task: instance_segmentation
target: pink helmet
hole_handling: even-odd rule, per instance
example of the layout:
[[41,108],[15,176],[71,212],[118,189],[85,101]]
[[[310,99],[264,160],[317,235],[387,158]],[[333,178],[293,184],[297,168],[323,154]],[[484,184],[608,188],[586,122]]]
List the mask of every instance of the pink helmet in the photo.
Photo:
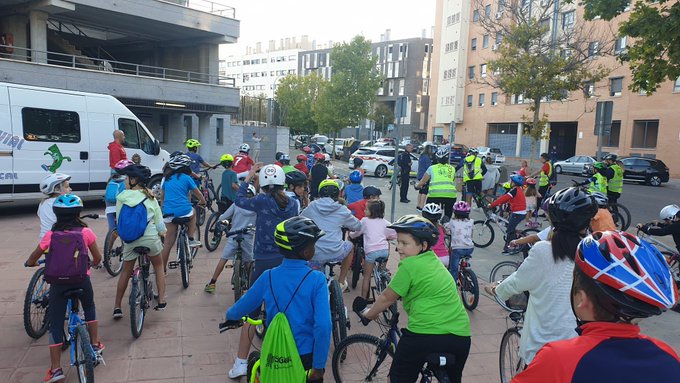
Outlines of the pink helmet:
[[467,202],[463,201],[458,201],[453,205],[453,209],[455,212],[464,213],[469,213],[471,209],[469,204]]
[[130,160],[126,159],[124,159],[119,161],[115,164],[114,168],[117,172],[129,166],[134,164],[134,162]]

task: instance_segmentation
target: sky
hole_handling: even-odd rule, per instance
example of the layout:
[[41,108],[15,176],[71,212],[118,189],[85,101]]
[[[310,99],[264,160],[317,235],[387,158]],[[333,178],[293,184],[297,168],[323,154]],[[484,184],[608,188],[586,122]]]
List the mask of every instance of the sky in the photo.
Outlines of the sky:
[[254,46],[256,42],[262,42],[265,50],[269,41],[287,37],[297,37],[298,42],[301,35],[308,35],[310,40],[315,40],[319,43],[349,41],[353,37],[360,34],[373,41],[378,41],[386,29],[391,29],[391,39],[421,37],[423,29],[426,29],[427,37],[431,37],[431,29],[434,24],[435,10],[435,0],[345,0],[341,1],[315,0],[219,0],[222,2],[236,8],[236,18],[241,21],[239,44],[225,44],[221,49],[221,56],[244,54],[246,45]]

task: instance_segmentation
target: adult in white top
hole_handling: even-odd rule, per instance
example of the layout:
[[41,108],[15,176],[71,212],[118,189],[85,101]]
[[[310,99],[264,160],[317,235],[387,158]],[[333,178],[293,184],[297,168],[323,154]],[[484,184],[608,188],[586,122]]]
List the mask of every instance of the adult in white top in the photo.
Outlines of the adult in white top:
[[484,288],[490,293],[505,301],[514,295],[526,291],[530,294],[520,342],[520,355],[527,364],[531,362],[538,351],[543,345],[549,342],[566,339],[576,336],[576,321],[572,311],[570,299],[573,274],[575,252],[579,242],[584,236],[590,221],[597,211],[597,205],[594,199],[589,193],[577,188],[568,188],[559,191],[550,197],[548,211],[553,227],[553,236],[551,242],[545,241],[537,242],[529,252],[528,256],[516,271],[498,284],[490,285]]
[[253,133],[252,136],[254,153],[253,154],[253,160],[258,163],[261,147],[261,142],[263,139],[263,137],[258,137],[256,133]]

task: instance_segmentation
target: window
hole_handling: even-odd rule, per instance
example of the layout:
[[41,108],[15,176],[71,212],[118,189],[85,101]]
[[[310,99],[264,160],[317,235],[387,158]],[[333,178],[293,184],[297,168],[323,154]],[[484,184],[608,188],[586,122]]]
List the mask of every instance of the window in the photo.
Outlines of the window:
[[491,95],[491,105],[494,106],[498,105],[498,93],[496,92],[492,92]]
[[591,57],[596,56],[599,52],[599,42],[591,42],[590,44],[589,42],[588,53],[589,57]]
[[498,14],[502,14],[504,12],[506,4],[506,1],[504,0],[498,0],[498,6],[497,10]]
[[512,102],[514,104],[520,104],[524,103],[524,95],[522,94],[518,94],[520,95],[513,95]]
[[483,93],[481,94],[479,94],[479,101],[478,105],[479,107],[483,107],[485,104],[485,94]]
[[472,107],[473,100],[473,96],[472,95],[468,95],[467,98],[467,105],[468,107]]
[[572,28],[574,26],[575,22],[575,10],[571,10],[573,11],[566,12],[562,14],[562,29],[564,30],[568,30]]
[[478,22],[479,20],[479,10],[474,10],[473,13],[473,22]]
[[399,95],[404,95],[405,87],[405,79],[400,79],[399,82]]
[[624,77],[619,77],[615,78],[611,78],[610,81],[610,96],[620,96],[622,92],[623,78]]
[[471,41],[471,50],[474,51],[477,49],[477,38],[473,38]]
[[549,18],[545,18],[541,20],[540,20],[539,24],[540,26],[546,33],[550,31],[551,27],[551,23]]
[[489,35],[487,34],[483,36],[483,49],[484,49],[488,48],[489,44]]
[[123,144],[124,148],[140,149],[140,142],[138,134],[137,124],[136,120],[121,118],[118,121],[118,129],[124,132],[125,136],[125,140]]
[[24,139],[28,141],[38,141],[55,142],[76,143],[80,142],[81,138],[79,116],[77,112],[32,108],[26,107],[22,109],[22,121],[23,125]]
[[216,144],[218,145],[222,145],[224,140],[223,141],[224,133],[224,119],[220,118],[216,118]]
[[615,46],[615,53],[618,54],[622,53],[625,51],[627,44],[626,46],[627,40],[627,36],[623,36],[616,39]]
[[645,148],[652,149],[656,148],[659,120],[636,120],[634,123],[633,129],[632,148]]
[[474,79],[475,75],[475,66],[471,66],[469,67],[468,68],[468,78],[470,79]]
[[587,98],[593,97],[595,93],[595,86],[594,82],[590,81],[584,84],[584,96]]
[[487,17],[487,18],[491,16],[491,5],[486,5],[484,11],[485,17]]
[[602,138],[602,146],[607,147],[619,147],[619,142],[621,122],[619,121],[612,121],[612,122],[609,134],[603,135]]
[[495,38],[495,44],[501,44],[503,39],[503,36],[501,32],[497,32]]
[[674,81],[673,93],[679,93],[680,91],[680,77],[679,77]]
[[481,77],[486,77],[487,73],[487,64],[481,64],[480,67],[480,73]]
[[185,137],[185,141],[191,138],[193,138],[192,123],[192,117],[190,116],[184,116],[183,122],[185,129],[186,133]]

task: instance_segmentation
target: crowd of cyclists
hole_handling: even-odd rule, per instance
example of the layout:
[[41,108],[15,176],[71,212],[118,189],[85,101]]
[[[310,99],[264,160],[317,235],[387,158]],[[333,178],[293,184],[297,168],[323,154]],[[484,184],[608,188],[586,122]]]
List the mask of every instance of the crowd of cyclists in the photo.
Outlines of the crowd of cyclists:
[[[353,163],[354,170],[346,178],[335,175],[329,155],[305,146],[300,154],[277,153],[274,164],[256,163],[249,155],[250,147],[243,143],[236,154],[223,154],[218,165],[223,167],[220,197],[221,221],[228,220],[233,231],[254,225],[254,231],[242,239],[244,262],[253,263],[249,289],[243,297],[226,310],[227,323],[242,324],[242,317],[257,318],[264,303],[267,325],[281,312],[286,315],[308,382],[323,381],[331,342],[331,322],[326,275],[321,271],[328,262],[341,265],[337,278],[343,291],[349,290],[348,274],[359,245],[363,248],[363,280],[360,289],[362,299],[369,299],[372,268],[378,259],[390,257],[391,246],[401,258],[389,286],[360,314],[372,321],[399,300],[409,318],[393,356],[390,372],[391,382],[415,382],[428,355],[439,353],[456,356],[446,370],[451,382],[460,382],[471,345],[470,319],[457,290],[458,263],[473,254],[472,199],[485,192],[481,185],[488,168],[473,149],[456,167],[452,166],[448,147],[425,150],[416,187],[420,192],[417,214],[407,214],[392,223],[384,219],[386,207],[378,187],[363,184],[364,172],[360,158]],[[512,380],[518,382],[673,381],[680,373],[680,358],[667,344],[640,334],[637,320],[662,313],[677,304],[678,290],[665,258],[653,245],[631,234],[617,231],[605,206],[621,197],[623,173],[614,156],[608,156],[605,163],[596,163],[588,188],[571,187],[551,193],[553,170],[548,154],[541,154],[541,169],[530,175],[525,167],[510,175],[506,189],[487,208],[508,211],[509,221],[503,252],[525,243],[534,243],[520,268],[502,281],[492,281],[484,290],[504,301],[528,291],[529,297],[519,351],[527,367]],[[166,310],[165,282],[169,256],[174,248],[179,219],[189,219],[188,235],[191,248],[202,246],[196,231],[197,210],[206,206],[204,195],[199,189],[201,167],[216,168],[197,154],[201,143],[194,139],[186,141],[187,152],[174,152],[165,166],[159,196],[149,190],[151,172],[146,166],[126,160],[117,162],[110,182],[125,185],[116,196],[115,210],[108,204],[109,226],[117,225],[123,242],[123,268],[118,281],[112,318],[124,318],[121,302],[138,256],[134,248],[145,247],[155,271],[157,293],[155,310]],[[37,211],[41,221],[40,242],[24,265],[36,267],[39,257],[64,252],[52,238],[69,232],[85,244],[75,250],[90,257],[93,268],[102,262],[95,235],[79,217],[84,205],[71,191],[67,174],[50,174],[40,185],[46,197]],[[50,295],[50,367],[43,382],[64,380],[59,358],[65,301],[59,292],[66,288],[82,288],[86,293],[80,297],[94,350],[102,351],[89,272],[74,283],[52,285]],[[662,208],[659,221],[637,226],[649,235],[672,235],[680,251],[680,206],[670,205]],[[254,332],[248,323],[243,326],[229,377],[235,379],[245,375]],[[543,211],[551,226],[534,237],[515,238],[515,229],[529,214],[536,215]],[[206,293],[216,292],[218,278],[236,251],[236,243],[229,239],[213,275],[204,288]],[[458,196],[457,174],[462,174],[463,188]]]

